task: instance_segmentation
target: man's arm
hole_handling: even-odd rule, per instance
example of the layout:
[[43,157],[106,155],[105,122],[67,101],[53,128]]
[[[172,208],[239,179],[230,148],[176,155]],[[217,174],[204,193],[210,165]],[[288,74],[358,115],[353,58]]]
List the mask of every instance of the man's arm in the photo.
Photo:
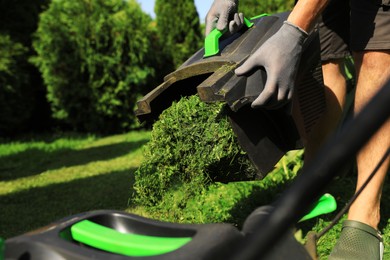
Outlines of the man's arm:
[[329,1],[330,0],[299,0],[289,16],[288,19],[289,22],[297,26],[306,32],[310,31],[311,28],[315,22],[316,19],[319,15],[324,9]]

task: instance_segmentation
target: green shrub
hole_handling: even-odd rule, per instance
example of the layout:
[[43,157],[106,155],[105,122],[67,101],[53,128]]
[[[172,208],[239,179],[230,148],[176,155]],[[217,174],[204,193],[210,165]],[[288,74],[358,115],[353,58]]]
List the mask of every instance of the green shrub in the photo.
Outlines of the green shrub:
[[183,0],[179,1],[173,0],[155,0],[155,9],[159,41],[164,53],[169,54],[173,68],[178,67],[202,46],[203,42],[203,36],[201,31],[199,17],[193,0]]
[[0,1],[0,8],[1,12],[0,21],[0,32],[1,36],[0,45],[0,61],[1,65],[0,74],[0,134],[9,136],[26,132],[47,130],[51,122],[50,113],[50,109],[46,100],[46,92],[38,69],[29,62],[29,58],[35,54],[32,45],[32,35],[36,31],[40,14],[47,6],[48,0],[15,0],[11,1]]
[[247,17],[251,17],[259,15],[265,13],[272,14],[292,10],[293,6],[294,6],[295,0],[261,0],[263,1],[255,0],[246,0],[240,2],[239,11],[245,13],[243,14]]
[[48,97],[54,117],[67,123],[77,130],[101,132],[113,132],[126,130],[130,128],[134,122],[133,108],[140,89],[147,84],[149,77],[153,76],[154,70],[152,66],[154,57],[151,47],[150,28],[151,18],[142,11],[138,3],[134,0],[93,0],[67,1],[53,0],[47,11],[41,14],[34,47],[38,54],[33,62],[39,67],[48,90]]
[[32,90],[28,83],[29,75],[25,68],[26,63],[25,58],[27,48],[20,43],[12,41],[9,35],[0,34],[0,136],[8,135],[17,131],[24,127],[26,122],[30,118],[33,105]]
[[1,12],[0,21],[0,32],[10,35],[11,39],[20,43],[27,47],[31,52],[32,48],[32,35],[36,30],[38,25],[39,15],[41,12],[47,8],[48,4],[51,0],[15,0],[11,1],[0,1],[0,8]]
[[197,194],[212,181],[228,181],[240,179],[244,176],[254,174],[254,170],[246,155],[239,146],[226,116],[223,103],[207,104],[201,101],[198,96],[192,96],[188,98],[183,98],[162,113],[159,119],[153,126],[151,141],[145,146],[145,160],[135,174],[136,181],[134,188],[136,192],[134,199],[137,204],[151,206],[156,205],[162,201],[165,195],[172,191],[179,189],[186,191],[181,193],[180,200],[185,204],[189,198]]

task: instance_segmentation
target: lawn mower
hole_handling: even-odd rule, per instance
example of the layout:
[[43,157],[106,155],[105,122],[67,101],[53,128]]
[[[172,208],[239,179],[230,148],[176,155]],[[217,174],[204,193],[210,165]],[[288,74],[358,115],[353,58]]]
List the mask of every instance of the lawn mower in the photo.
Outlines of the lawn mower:
[[[390,115],[390,81],[357,117],[347,122],[339,134],[332,136],[323,146],[312,161],[307,164],[288,189],[273,203],[259,208],[247,217],[241,230],[229,224],[224,223],[212,224],[177,224],[158,221],[119,211],[104,210],[87,212],[67,217],[40,229],[0,242],[0,258],[13,259],[241,259],[314,259],[316,253],[296,241],[291,228],[298,222],[335,210],[335,200],[330,196],[323,196],[323,191],[340,171]],[[166,76],[164,82],[138,102],[137,116],[142,120],[153,120],[175,100],[184,95],[198,94],[206,102],[226,102],[231,111],[229,115],[233,129],[240,143],[260,172],[263,177],[287,150],[302,148],[301,140],[310,130],[324,109],[322,74],[320,67],[318,33],[314,30],[310,35],[306,44],[296,83],[298,90],[293,103],[274,111],[251,111],[248,106],[261,90],[253,87],[255,83],[264,82],[266,78],[265,72],[261,70],[246,78],[235,77],[234,68],[240,64],[261,44],[280,27],[287,14],[259,16],[248,20],[245,29],[223,40],[219,32],[212,33],[212,47],[208,43],[176,71]],[[296,119],[300,117],[293,113],[299,114],[304,121],[305,129],[297,129]],[[248,128],[255,123],[254,118],[260,121],[254,130]],[[298,113],[291,109],[294,104],[298,107]]]

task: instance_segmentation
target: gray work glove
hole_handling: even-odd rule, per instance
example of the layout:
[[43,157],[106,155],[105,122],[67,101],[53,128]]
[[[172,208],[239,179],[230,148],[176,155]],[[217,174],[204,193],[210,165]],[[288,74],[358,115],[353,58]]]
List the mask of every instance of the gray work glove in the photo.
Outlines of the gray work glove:
[[228,29],[229,34],[233,34],[239,30],[243,26],[244,22],[244,16],[242,13],[238,14],[238,0],[215,0],[207,14],[206,19],[206,28],[205,33],[206,37],[214,28],[216,28],[221,31]]
[[263,90],[251,105],[254,108],[263,106],[271,109],[279,107],[285,104],[292,99],[295,78],[299,64],[302,51],[302,46],[308,34],[297,26],[285,21],[281,28],[262,45],[239,67],[235,71],[237,76],[248,75],[257,69],[264,68],[267,74],[267,80]]

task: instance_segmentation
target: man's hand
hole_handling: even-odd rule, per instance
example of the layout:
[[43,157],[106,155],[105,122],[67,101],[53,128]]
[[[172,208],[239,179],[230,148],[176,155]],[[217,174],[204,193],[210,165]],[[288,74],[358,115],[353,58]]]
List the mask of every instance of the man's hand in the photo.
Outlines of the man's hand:
[[235,72],[238,76],[247,75],[251,73],[255,70],[263,67],[266,71],[267,75],[267,80],[264,89],[251,105],[254,108],[263,106],[269,108],[276,108],[282,106],[292,99],[295,78],[299,64],[302,51],[302,45],[307,37],[307,33],[298,27],[288,22],[284,22],[281,28],[251,55]]
[[206,17],[206,28],[205,33],[206,37],[214,28],[216,28],[221,31],[228,29],[229,33],[232,34],[238,31],[243,26],[244,22],[244,16],[242,13],[238,14],[238,0],[215,0],[212,5]]

